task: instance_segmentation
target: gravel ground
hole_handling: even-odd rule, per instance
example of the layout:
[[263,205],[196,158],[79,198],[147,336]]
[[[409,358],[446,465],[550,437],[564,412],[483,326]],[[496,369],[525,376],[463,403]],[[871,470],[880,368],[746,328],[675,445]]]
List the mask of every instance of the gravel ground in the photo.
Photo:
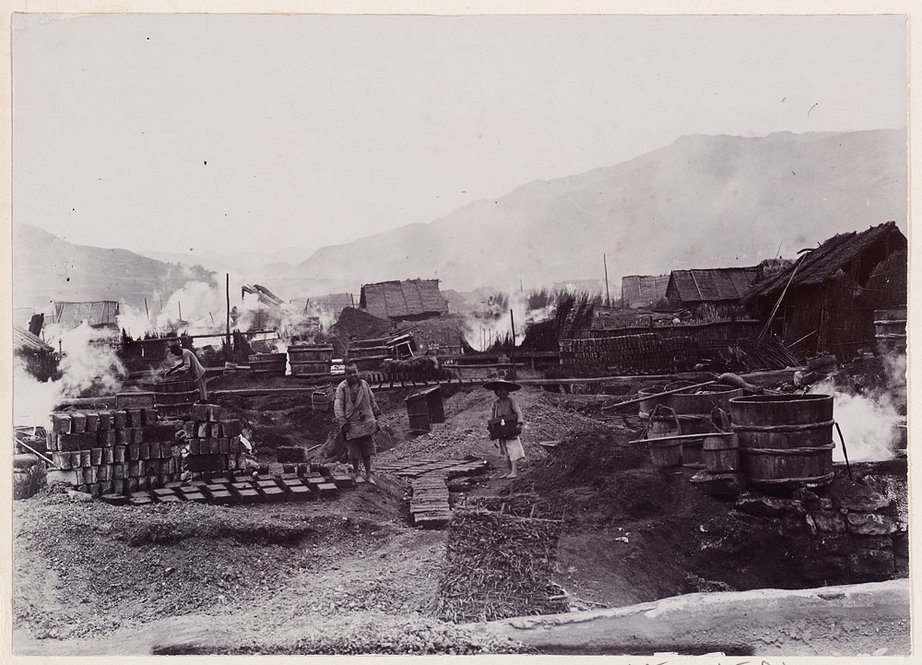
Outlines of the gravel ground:
[[436,588],[444,556],[444,532],[415,530],[405,524],[399,485],[386,482],[378,490],[366,485],[344,493],[336,501],[230,508],[195,504],[169,504],[140,507],[115,507],[99,502],[76,502],[56,488],[14,505],[14,613],[17,653],[452,653],[504,652],[516,649],[509,641],[484,637],[434,619]]

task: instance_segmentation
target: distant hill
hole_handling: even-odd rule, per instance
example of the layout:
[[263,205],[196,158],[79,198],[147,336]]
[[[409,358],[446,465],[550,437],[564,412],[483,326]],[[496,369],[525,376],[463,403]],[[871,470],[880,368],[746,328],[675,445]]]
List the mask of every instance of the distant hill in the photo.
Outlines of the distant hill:
[[[617,292],[622,274],[662,274],[677,268],[752,265],[779,252],[788,257],[833,235],[893,220],[905,231],[907,215],[906,131],[877,130],[847,133],[775,134],[760,138],[693,135],[624,163],[564,178],[529,183],[500,198],[475,202],[431,223],[410,225],[345,244],[322,248],[300,264],[277,272],[288,282],[322,280],[355,283],[419,277],[442,279],[442,288],[470,290],[482,285],[529,290],[568,281],[603,278],[602,253],[607,254],[610,285]],[[263,278],[272,285],[271,273]]]
[[159,261],[122,249],[106,249],[74,244],[34,226],[15,224],[13,228],[13,291],[14,307],[45,307],[52,301],[119,300],[144,311],[144,297],[148,298],[149,306],[156,309],[153,299],[160,294],[165,298],[191,280],[195,280],[215,284],[212,273],[198,266],[192,267]]
[[293,264],[302,262],[317,248],[291,247],[286,246],[270,253],[263,254],[254,252],[247,252],[239,254],[226,254],[210,250],[201,253],[161,252],[148,252],[144,255],[157,260],[169,263],[181,263],[187,265],[199,265],[218,274],[229,273],[245,280],[258,282],[262,274],[280,274],[289,269]]

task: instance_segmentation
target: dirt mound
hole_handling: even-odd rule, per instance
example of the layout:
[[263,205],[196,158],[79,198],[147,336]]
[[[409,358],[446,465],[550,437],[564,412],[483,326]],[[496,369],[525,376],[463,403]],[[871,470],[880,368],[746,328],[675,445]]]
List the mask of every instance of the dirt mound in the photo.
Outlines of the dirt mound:
[[[628,443],[635,435],[626,429],[589,427],[576,430],[562,440],[546,458],[512,484],[512,492],[531,492],[542,516],[564,518],[565,524],[559,547],[560,565],[555,580],[571,593],[571,601],[576,608],[587,609],[598,604],[615,606],[647,601],[681,593],[739,587],[748,578],[757,586],[767,577],[759,567],[764,560],[764,548],[773,544],[771,531],[741,522],[733,513],[733,504],[722,503],[697,491],[688,480],[696,469],[681,468],[665,471],[651,465],[648,452],[641,445]],[[725,548],[739,546],[740,562],[727,566],[736,554]],[[775,561],[769,576],[783,570],[783,563]],[[738,569],[746,569],[746,574],[733,575]]]
[[647,454],[639,446],[627,444],[628,436],[625,431],[597,426],[581,428],[566,435],[544,460],[535,466],[527,475],[516,482],[515,486],[533,485],[542,492],[551,492],[585,483],[598,483],[605,475],[639,467],[647,463]]
[[[498,468],[505,466],[494,444],[488,437],[486,421],[494,394],[480,387],[458,389],[445,393],[446,423],[434,425],[431,432],[421,435],[410,433],[405,408],[401,404],[382,418],[395,434],[396,446],[385,455],[388,460],[401,460],[429,456],[459,457],[473,455],[487,459]],[[526,452],[526,462],[519,467],[524,471],[541,462],[548,455],[538,443],[558,440],[579,429],[602,434],[614,431],[621,431],[582,415],[571,409],[558,407],[556,396],[537,389],[526,388],[515,393],[515,397],[523,411],[526,425],[521,439]]]

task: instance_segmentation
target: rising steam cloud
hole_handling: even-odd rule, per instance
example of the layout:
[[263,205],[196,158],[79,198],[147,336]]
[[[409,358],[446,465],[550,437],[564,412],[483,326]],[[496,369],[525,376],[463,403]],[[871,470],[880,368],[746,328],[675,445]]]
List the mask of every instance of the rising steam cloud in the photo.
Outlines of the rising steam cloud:
[[483,351],[494,342],[511,336],[514,318],[516,343],[520,344],[524,337],[526,325],[536,321],[540,321],[552,316],[553,306],[533,310],[529,309],[527,294],[517,291],[508,296],[508,303],[501,298],[483,302],[465,317],[465,339],[472,348]]
[[[160,311],[156,316],[150,316],[130,306],[123,305],[118,320],[118,326],[133,338],[143,338],[147,333],[156,334],[222,335],[226,332],[227,318],[227,295],[224,289],[214,287],[202,281],[190,281],[166,298]],[[235,311],[231,324],[232,329],[244,331],[256,329],[277,329],[281,337],[288,338],[304,327],[307,319],[300,305],[289,303],[272,306],[261,302],[256,293],[245,293],[242,298],[233,297],[231,303]]]
[[73,329],[67,331],[51,325],[46,330],[46,337],[50,343],[60,348],[62,356],[59,368],[63,376],[57,381],[39,382],[28,372],[18,358],[14,368],[14,425],[48,425],[52,409],[63,400],[87,396],[114,394],[120,390],[125,369],[112,347],[100,338],[100,332],[84,323]]
[[[905,383],[906,355],[894,354],[883,357],[884,367],[887,373],[885,384],[865,394],[846,392],[836,386],[831,377],[811,386],[810,393],[834,395],[834,418],[841,428],[850,462],[873,461],[883,461],[894,457],[895,428],[900,419],[900,405],[905,403]],[[837,436],[833,457],[834,461],[843,462],[845,457]]]

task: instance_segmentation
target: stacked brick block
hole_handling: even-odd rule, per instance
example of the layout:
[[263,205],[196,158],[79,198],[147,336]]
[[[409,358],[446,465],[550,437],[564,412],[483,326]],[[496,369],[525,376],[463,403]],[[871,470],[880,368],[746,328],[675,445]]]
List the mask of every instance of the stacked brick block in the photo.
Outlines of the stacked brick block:
[[178,451],[172,447],[177,424],[158,421],[156,411],[146,397],[133,404],[111,410],[58,412],[52,414],[52,427],[47,436],[47,443],[53,461],[58,468],[70,472],[73,484],[77,489],[98,497],[104,494],[127,494],[141,489],[156,488],[180,477]]
[[288,348],[288,360],[292,375],[311,377],[329,377],[334,350],[332,346],[298,345],[293,345]]
[[257,353],[248,356],[249,365],[252,372],[258,376],[267,377],[284,376],[286,372],[287,353]]
[[228,418],[220,406],[212,404],[192,404],[191,409],[191,419],[183,423],[181,439],[185,450],[181,454],[185,459],[184,468],[194,474],[207,473],[219,473],[246,468],[245,455],[240,439],[242,425],[238,419]]
[[698,353],[695,340],[684,337],[673,337],[665,338],[655,333],[560,340],[560,363],[570,376],[594,376],[614,373],[627,375],[636,374],[666,373],[674,371],[676,357],[693,358]]
[[[247,466],[240,437],[242,428],[241,420],[230,417],[218,404],[190,404],[190,419],[185,421],[159,421],[153,393],[130,393],[118,395],[115,409],[61,411],[52,414],[52,427],[47,436],[48,449],[56,466],[70,475],[75,488],[114,505],[143,505],[155,503],[195,502],[226,505],[337,498],[340,490],[355,488],[352,475],[335,473],[326,467],[304,463],[267,465],[257,473]],[[183,471],[190,471],[192,478],[184,482]]]
[[443,475],[434,472],[412,480],[411,488],[412,494],[410,501],[409,510],[414,524],[426,528],[440,528],[446,525],[450,520],[452,515],[449,503],[449,492]]
[[187,419],[191,414],[191,406],[199,397],[197,383],[187,378],[168,380],[149,385],[149,389],[154,390],[156,407],[160,415],[165,417]]
[[114,505],[147,505],[157,503],[193,502],[227,506],[334,499],[339,496],[340,491],[355,488],[355,482],[351,475],[331,473],[327,468],[305,464],[280,473],[260,473],[254,475],[244,471],[226,472],[222,475],[203,474],[202,478],[195,479],[187,483],[171,482],[164,487],[151,490],[134,492],[128,495],[103,495],[103,500]]

